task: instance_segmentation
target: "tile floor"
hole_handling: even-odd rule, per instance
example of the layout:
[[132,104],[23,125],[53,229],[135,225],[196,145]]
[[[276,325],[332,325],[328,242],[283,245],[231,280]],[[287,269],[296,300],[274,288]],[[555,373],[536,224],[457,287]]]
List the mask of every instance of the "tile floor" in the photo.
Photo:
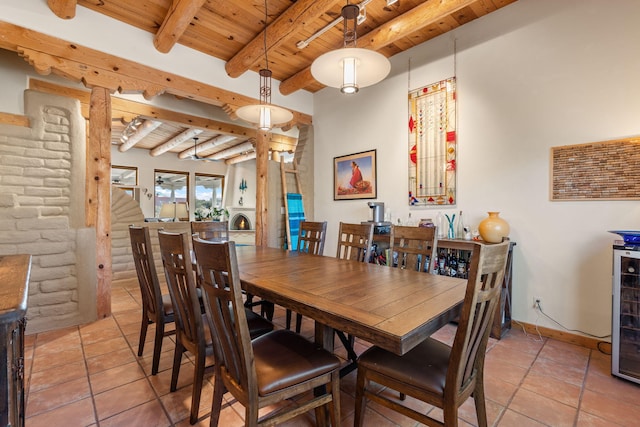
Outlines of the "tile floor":
[[[191,392],[192,362],[184,357],[177,392],[169,393],[174,337],[165,338],[158,376],[150,376],[153,330],[149,330],[143,358],[136,357],[140,317],[139,290],[135,282],[114,288],[112,299],[113,316],[87,325],[28,336],[26,340],[26,427],[53,426],[133,426],[137,427],[188,426]],[[640,426],[640,386],[610,376],[610,355],[554,340],[527,336],[516,325],[501,341],[491,339],[485,365],[485,377],[489,426]],[[413,421],[371,403],[366,414],[365,425],[383,427],[418,425]],[[355,373],[343,377],[341,403],[343,426],[353,426]],[[243,426],[242,406],[229,398],[225,403],[220,423],[221,427]],[[203,389],[199,425],[208,426],[213,387],[209,375]],[[477,426],[474,406],[471,398],[459,411],[460,426]],[[313,426],[313,413],[289,421],[286,426]],[[437,338],[450,342],[455,330],[454,326],[447,326],[437,333]],[[312,323],[305,318],[303,333],[312,337]],[[275,324],[284,324],[284,310],[277,310]],[[419,402],[411,402],[427,411],[439,411]]]

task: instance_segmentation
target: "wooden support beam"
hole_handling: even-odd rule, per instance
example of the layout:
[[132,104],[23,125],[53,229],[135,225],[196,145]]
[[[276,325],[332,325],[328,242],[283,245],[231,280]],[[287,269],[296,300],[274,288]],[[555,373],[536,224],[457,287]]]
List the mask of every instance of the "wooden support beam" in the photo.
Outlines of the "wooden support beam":
[[30,121],[29,117],[23,115],[19,115],[8,113],[4,113],[0,112],[0,124],[14,125],[15,126],[30,127]]
[[256,223],[255,242],[256,246],[268,246],[268,237],[267,228],[268,222],[267,218],[268,202],[268,166],[269,156],[268,149],[269,133],[264,131],[258,131],[256,143]]
[[[357,47],[370,49],[377,51],[418,30],[436,22],[476,1],[474,0],[441,0],[439,1],[426,1],[403,14],[371,31],[365,35],[358,38]],[[288,95],[307,86],[314,81],[309,66],[280,83],[280,94]]]
[[[54,73],[76,82],[81,82],[88,87],[102,87],[122,93],[142,93],[147,95],[167,93],[221,107],[227,104],[234,107],[259,103],[259,100],[146,66],[118,57],[72,43],[6,22],[0,21],[0,48],[22,54],[25,58],[41,74]],[[292,122],[302,124],[311,124],[311,116],[297,111],[291,111],[294,115]]]
[[278,47],[295,35],[302,33],[306,24],[314,21],[337,3],[344,1],[342,0],[298,0],[285,11],[270,25],[247,44],[233,57],[226,63],[225,67],[227,74],[231,77],[238,77],[260,61],[264,56],[264,47],[265,43],[264,36],[265,30],[267,35],[266,45],[268,51]]
[[99,319],[111,315],[111,292],[112,270],[111,245],[111,195],[110,177],[111,157],[111,104],[109,91],[104,88],[94,88],[91,93],[89,131],[89,136],[87,149],[86,200],[86,222],[88,227],[95,227],[96,231],[97,313]]
[[154,45],[158,51],[165,53],[169,52],[177,42],[188,27],[206,0],[173,0],[170,8],[163,22],[154,38]]
[[49,7],[59,18],[66,19],[71,19],[75,17],[77,4],[77,0],[46,0]]

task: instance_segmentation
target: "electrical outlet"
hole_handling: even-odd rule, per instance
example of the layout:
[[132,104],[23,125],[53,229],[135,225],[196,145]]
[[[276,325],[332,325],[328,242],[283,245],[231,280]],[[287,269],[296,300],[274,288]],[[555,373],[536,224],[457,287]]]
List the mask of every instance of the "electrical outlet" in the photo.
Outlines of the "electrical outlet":
[[540,305],[541,307],[542,298],[538,296],[534,296],[533,299],[533,308],[539,308]]

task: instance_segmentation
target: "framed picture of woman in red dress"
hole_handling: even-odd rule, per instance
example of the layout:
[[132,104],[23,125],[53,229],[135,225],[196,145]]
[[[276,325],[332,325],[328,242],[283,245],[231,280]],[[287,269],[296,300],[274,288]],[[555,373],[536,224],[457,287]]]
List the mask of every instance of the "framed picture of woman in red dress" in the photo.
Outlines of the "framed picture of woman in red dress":
[[334,200],[371,199],[377,197],[376,156],[376,150],[367,151],[334,158]]

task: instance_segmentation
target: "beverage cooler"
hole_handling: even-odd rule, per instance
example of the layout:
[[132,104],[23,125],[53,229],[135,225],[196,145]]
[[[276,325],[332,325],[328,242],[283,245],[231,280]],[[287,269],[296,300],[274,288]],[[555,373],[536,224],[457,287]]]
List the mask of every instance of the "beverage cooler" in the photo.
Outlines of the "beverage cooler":
[[625,243],[620,245],[616,244],[613,248],[613,298],[612,341],[612,374],[640,384],[640,244],[629,245]]

